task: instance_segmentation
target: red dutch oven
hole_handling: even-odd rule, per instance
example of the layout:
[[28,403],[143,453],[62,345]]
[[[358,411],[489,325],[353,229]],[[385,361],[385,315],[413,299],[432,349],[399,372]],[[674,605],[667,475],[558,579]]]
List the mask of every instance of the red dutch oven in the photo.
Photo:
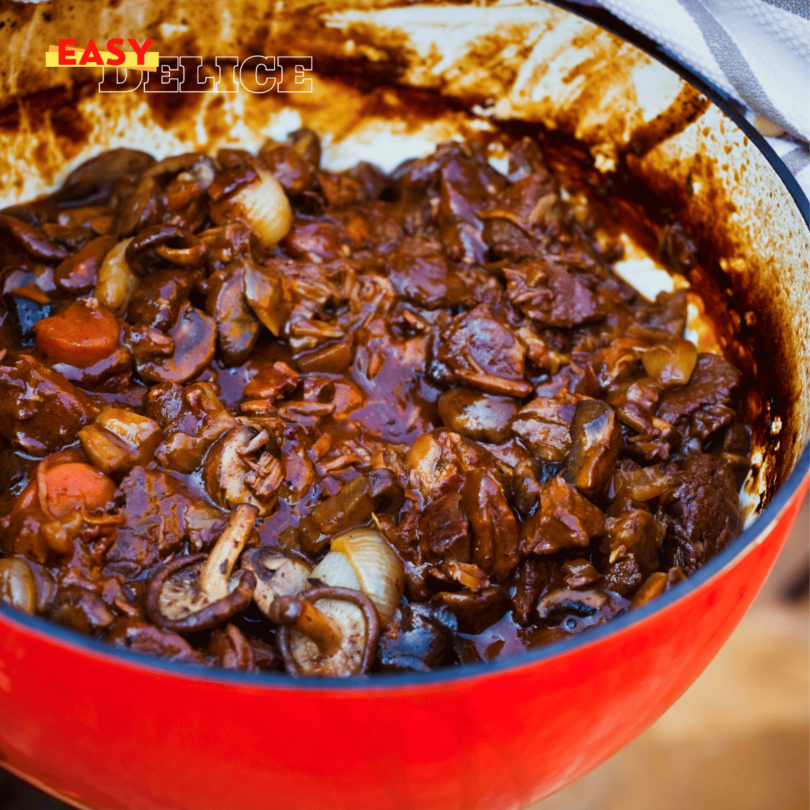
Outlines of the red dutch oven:
[[[388,3],[339,3],[326,10],[292,2],[261,35],[268,49],[285,35],[288,51],[330,55],[329,65],[351,66],[360,42],[370,74],[453,100],[443,119],[437,112],[420,133],[437,140],[465,124],[463,108],[491,96],[495,116],[551,125],[584,141],[600,161],[624,155],[629,170],[704,243],[711,240],[729,300],[740,314],[729,328],[749,345],[765,390],[753,476],[747,488],[750,519],[743,534],[695,575],[653,602],[569,641],[497,661],[415,676],[381,676],[346,682],[249,675],[173,664],[122,651],[0,606],[0,765],[74,806],[110,810],[247,810],[252,807],[309,810],[483,810],[521,808],[561,788],[601,763],[652,723],[687,689],[716,654],[756,595],[782,546],[808,489],[808,297],[810,241],[807,200],[759,135],[711,88],[579,16],[551,5],[470,7],[456,26],[454,44],[442,64],[423,71],[427,51],[451,47],[430,41],[441,13],[461,13],[432,3],[395,9]],[[73,115],[92,124],[73,147],[48,158],[50,119],[2,135],[6,195],[44,190],[59,170],[101,147],[128,142],[112,124],[130,122],[129,144],[140,145],[149,133],[176,134],[181,126],[155,105],[145,119],[141,98],[72,92]],[[60,36],[106,35],[125,18],[128,34],[171,27],[160,53],[196,52],[175,30],[195,32],[200,54],[228,53],[233,20],[254,32],[260,27],[248,4],[147,4],[124,0],[112,18],[78,0],[61,19]],[[345,136],[351,116],[359,143],[368,142],[367,121],[403,118],[401,109],[371,110],[368,87],[345,84],[336,107],[335,76],[317,77],[312,98],[282,101],[304,123]],[[472,68],[476,38],[490,25],[507,46],[510,36],[533,44],[517,63],[584,65],[589,104],[546,69],[528,82],[485,71],[476,79]],[[48,36],[40,9],[28,9],[8,49],[18,61]],[[241,143],[259,121],[287,114],[275,99],[244,98],[238,111]],[[638,112],[650,80],[673,83],[664,112]],[[43,144],[41,166],[19,167],[12,157],[31,153],[32,138]],[[367,56],[386,42],[399,73],[387,75],[388,61]],[[467,80],[458,80],[458,60],[467,58]],[[199,122],[206,110],[192,107],[186,114]],[[221,15],[220,25],[203,36],[215,14]],[[27,89],[44,80],[33,71]],[[645,149],[633,149],[644,133]]]

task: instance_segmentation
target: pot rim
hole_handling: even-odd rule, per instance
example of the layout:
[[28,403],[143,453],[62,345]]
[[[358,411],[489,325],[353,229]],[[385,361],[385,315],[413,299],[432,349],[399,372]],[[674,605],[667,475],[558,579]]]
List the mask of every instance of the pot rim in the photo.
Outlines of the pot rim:
[[[0,626],[6,623],[89,656],[139,669],[222,686],[229,685],[280,690],[339,693],[363,691],[387,691],[436,687],[452,682],[471,682],[539,664],[555,657],[560,658],[607,640],[669,608],[678,601],[697,591],[761,543],[810,477],[810,445],[808,441],[799,457],[792,472],[754,522],[707,564],[684,581],[646,605],[629,611],[574,637],[493,661],[484,661],[445,668],[425,673],[376,673],[367,678],[329,679],[310,677],[294,678],[284,673],[246,673],[166,660],[111,646],[100,640],[84,636],[40,617],[26,614],[0,603]],[[797,181],[764,138],[745,118],[738,102],[673,59],[651,40],[602,8],[584,7],[566,0],[543,0],[548,3],[585,19],[629,42],[670,69],[702,93],[739,127],[770,164],[795,202],[806,225],[810,230],[810,202]]]

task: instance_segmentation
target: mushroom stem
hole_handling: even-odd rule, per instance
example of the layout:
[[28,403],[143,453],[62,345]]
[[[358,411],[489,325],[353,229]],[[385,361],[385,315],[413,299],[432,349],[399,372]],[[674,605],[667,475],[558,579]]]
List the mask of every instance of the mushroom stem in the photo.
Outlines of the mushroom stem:
[[269,612],[271,620],[282,626],[289,627],[307,636],[317,645],[321,653],[326,656],[334,655],[339,649],[343,641],[343,636],[337,623],[304,598],[297,596],[289,595],[278,597],[272,604]]
[[231,574],[238,558],[245,546],[252,530],[259,511],[256,506],[249,504],[239,504],[234,508],[227,525],[210,553],[200,574],[199,585],[201,591],[212,598],[221,599],[228,594]]

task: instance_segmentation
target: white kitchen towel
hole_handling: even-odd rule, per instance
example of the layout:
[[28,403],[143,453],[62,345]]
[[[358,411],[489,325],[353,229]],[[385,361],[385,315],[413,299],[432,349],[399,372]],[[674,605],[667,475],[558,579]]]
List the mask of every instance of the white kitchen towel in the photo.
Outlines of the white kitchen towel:
[[654,41],[667,53],[712,85],[747,107],[753,114],[747,116],[763,134],[777,137],[768,137],[769,142],[810,197],[810,6],[810,0],[572,0],[581,5],[602,7]]

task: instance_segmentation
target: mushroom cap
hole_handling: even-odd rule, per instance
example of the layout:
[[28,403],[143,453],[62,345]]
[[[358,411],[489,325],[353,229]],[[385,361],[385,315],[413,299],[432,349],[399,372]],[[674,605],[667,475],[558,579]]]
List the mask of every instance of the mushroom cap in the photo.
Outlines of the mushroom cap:
[[174,353],[169,357],[159,357],[136,364],[138,372],[148,382],[185,382],[206,367],[214,359],[216,332],[216,324],[210,317],[186,302],[179,313],[176,324],[167,333],[174,343]]
[[293,595],[303,592],[308,586],[308,581],[312,571],[312,565],[304,560],[290,558],[276,549],[266,548],[256,548],[246,552],[243,558],[242,566],[256,574],[256,583],[253,598],[260,610],[267,616],[270,606],[277,596]]
[[226,510],[239,503],[247,503],[258,507],[260,516],[267,516],[274,508],[277,501],[277,487],[265,500],[259,499],[248,482],[261,483],[265,478],[276,479],[279,486],[283,480],[281,464],[273,465],[274,458],[270,453],[260,450],[257,462],[269,461],[270,465],[261,466],[250,462],[251,447],[261,431],[240,421],[222,435],[211,447],[203,467],[203,481],[212,500]]
[[241,569],[230,577],[228,594],[218,599],[205,594],[199,587],[200,574],[209,556],[204,553],[176,558],[159,567],[150,577],[147,587],[145,601],[145,610],[151,621],[160,628],[173,632],[184,633],[212,628],[232,615],[245,609],[250,605],[256,584],[256,577],[251,570]]
[[313,604],[318,603],[318,609],[339,626],[342,636],[342,641],[337,651],[331,655],[325,655],[314,640],[289,626],[280,627],[277,636],[277,643],[284,657],[288,673],[297,676],[330,676],[347,677],[366,673],[374,660],[379,632],[379,620],[373,602],[362,592],[346,588],[332,587],[317,587],[299,596]]

